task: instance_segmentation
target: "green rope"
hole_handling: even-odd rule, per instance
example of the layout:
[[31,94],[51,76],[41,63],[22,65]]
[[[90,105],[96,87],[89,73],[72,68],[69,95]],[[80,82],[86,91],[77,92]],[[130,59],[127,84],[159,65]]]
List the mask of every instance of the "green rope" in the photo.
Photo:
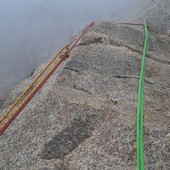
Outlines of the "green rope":
[[147,47],[148,47],[149,33],[146,22],[145,20],[145,38],[143,52],[141,68],[139,84],[138,89],[138,96],[137,113],[137,126],[136,124],[137,132],[137,136],[136,140],[137,144],[137,170],[144,170],[144,160],[143,137],[143,122],[144,112],[143,114],[144,108],[144,97],[143,99],[144,93],[144,78],[145,62]]

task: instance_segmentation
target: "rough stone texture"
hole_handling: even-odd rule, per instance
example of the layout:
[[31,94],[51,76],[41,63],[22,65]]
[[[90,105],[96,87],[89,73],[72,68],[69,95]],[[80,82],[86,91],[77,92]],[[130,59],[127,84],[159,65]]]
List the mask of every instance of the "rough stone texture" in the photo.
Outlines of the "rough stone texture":
[[[137,96],[137,89],[139,77],[143,44],[144,34],[142,26],[136,26],[101,22],[94,25],[72,52],[70,58],[48,81],[1,137],[0,142],[0,169],[4,170],[11,169],[72,170],[105,170],[121,169],[136,170],[136,152],[135,131]],[[156,34],[151,32],[149,45],[149,49],[146,60],[145,85],[145,122],[144,133],[145,165],[145,170],[167,170],[170,166],[170,80],[170,59],[169,55],[170,51],[169,47],[170,41],[169,37]],[[26,80],[15,88],[11,93],[4,104],[3,112],[43,66],[39,66],[35,71],[32,77]]]
[[[144,19],[148,21],[149,28],[153,31],[160,34],[165,34],[170,36],[170,1],[168,0],[132,0],[130,1],[129,2],[129,7],[127,7],[127,11],[123,11],[124,13],[124,17],[120,20],[123,21],[128,22],[132,22],[143,23]],[[130,9],[132,10],[129,10]]]

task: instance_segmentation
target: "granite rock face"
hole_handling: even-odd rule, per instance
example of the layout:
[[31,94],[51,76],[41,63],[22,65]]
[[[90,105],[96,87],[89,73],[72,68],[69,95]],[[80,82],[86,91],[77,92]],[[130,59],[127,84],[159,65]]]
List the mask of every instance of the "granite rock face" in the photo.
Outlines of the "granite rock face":
[[[132,0],[130,1],[129,2],[129,7],[126,8],[129,10],[125,11],[122,12],[124,12],[124,16],[121,21],[130,22],[143,23],[144,19],[148,21],[149,28],[153,31],[160,34],[165,34],[170,36],[170,1],[168,0]],[[131,10],[128,9],[130,8]]]
[[[136,119],[137,93],[144,36],[143,26],[138,25],[118,24],[103,22],[99,22],[94,25],[83,38],[72,52],[70,57],[66,63],[61,66],[20,114],[0,139],[0,169],[4,170],[11,169],[24,169],[73,170],[80,169],[85,170],[89,169],[94,170],[104,169],[113,170],[113,169],[130,170],[136,169]],[[149,47],[146,60],[145,83],[145,101],[144,134],[145,170],[167,170],[170,166],[170,79],[170,47],[170,37],[157,34],[151,31],[149,43]],[[36,69],[32,77],[17,86],[11,93],[3,105],[3,111],[9,106],[16,97],[39,71],[43,65]]]
[[[5,170],[11,169],[16,170],[24,169],[39,170],[105,170],[103,169],[112,170],[136,170],[136,121],[137,93],[141,62],[144,38],[144,31],[142,25],[134,25],[127,23],[132,20],[130,12],[126,20],[126,24],[118,24],[106,22],[97,22],[87,33],[72,52],[70,57],[51,77],[48,81],[15,120],[0,138],[0,169]],[[170,0],[148,0],[146,4],[141,0],[134,7],[133,16],[136,12],[136,20],[133,21],[138,23],[146,18],[148,22],[150,33],[149,45],[146,58],[145,81],[144,140],[145,164],[145,170],[167,170],[170,166],[170,80],[170,39],[169,35],[170,23]],[[7,109],[43,67],[45,63],[37,67],[32,76],[25,80],[17,86],[4,98],[0,100],[1,115]],[[141,5],[146,10],[136,11]]]

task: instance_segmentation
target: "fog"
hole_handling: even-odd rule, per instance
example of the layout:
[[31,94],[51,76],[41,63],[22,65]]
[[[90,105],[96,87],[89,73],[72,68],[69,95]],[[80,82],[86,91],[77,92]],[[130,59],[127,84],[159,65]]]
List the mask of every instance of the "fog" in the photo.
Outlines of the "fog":
[[92,21],[118,21],[123,15],[129,4],[129,0],[0,0],[0,95],[8,90],[20,81],[29,76],[31,72],[32,72],[36,65],[49,59],[54,55],[61,46],[68,42],[68,40],[88,23]]

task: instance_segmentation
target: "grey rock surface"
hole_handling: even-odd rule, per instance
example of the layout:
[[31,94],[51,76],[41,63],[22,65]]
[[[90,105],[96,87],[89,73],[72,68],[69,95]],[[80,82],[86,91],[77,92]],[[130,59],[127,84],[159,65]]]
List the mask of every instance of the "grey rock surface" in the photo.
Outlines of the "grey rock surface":
[[[97,22],[83,38],[72,52],[70,57],[66,63],[59,68],[20,114],[6,131],[0,138],[0,169],[4,170],[13,169],[19,170],[29,169],[36,170],[40,169],[57,170],[105,170],[119,170],[136,170],[136,119],[137,93],[140,70],[144,36],[143,26],[138,26],[123,24],[117,24],[105,22]],[[144,139],[145,161],[145,170],[168,170],[170,166],[170,81],[170,56],[170,39],[168,36],[156,34],[154,31],[150,33],[149,47],[146,60],[145,83]],[[43,66],[43,65],[36,69],[32,77],[17,86],[10,94],[3,106],[2,113],[6,109]]]
[[160,34],[165,34],[170,36],[170,1],[168,0],[134,0],[129,1],[130,11],[128,6],[127,9],[127,11],[123,11],[125,17],[122,18],[121,21],[130,22],[132,22],[143,23],[145,19],[146,20],[148,21],[149,28],[153,31]]

